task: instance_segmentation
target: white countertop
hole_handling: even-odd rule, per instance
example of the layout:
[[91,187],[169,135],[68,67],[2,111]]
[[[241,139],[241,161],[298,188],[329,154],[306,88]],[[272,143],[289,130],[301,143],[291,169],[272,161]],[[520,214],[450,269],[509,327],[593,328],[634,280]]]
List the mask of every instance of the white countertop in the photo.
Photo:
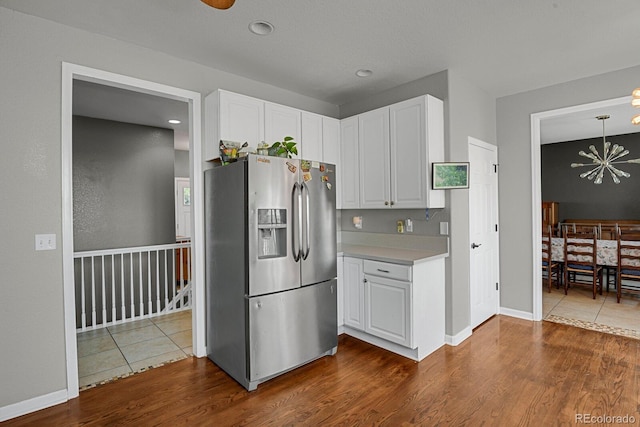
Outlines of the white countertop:
[[338,255],[342,255],[356,258],[360,258],[399,264],[412,265],[447,257],[449,255],[447,251],[439,250],[435,249],[431,250],[427,249],[407,249],[366,245],[358,245],[354,244],[340,243],[337,249]]

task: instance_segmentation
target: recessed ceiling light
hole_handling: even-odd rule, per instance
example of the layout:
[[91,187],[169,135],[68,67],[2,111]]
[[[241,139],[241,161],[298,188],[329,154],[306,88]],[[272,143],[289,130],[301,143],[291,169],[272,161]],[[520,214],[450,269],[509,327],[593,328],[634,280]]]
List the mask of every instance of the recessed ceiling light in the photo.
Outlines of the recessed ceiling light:
[[367,69],[360,69],[355,72],[356,76],[361,77],[368,77],[372,75],[373,73],[371,70]]
[[168,120],[168,123],[173,124],[180,124],[181,122],[180,120],[172,119]]
[[274,30],[274,26],[270,23],[265,21],[253,21],[249,26],[249,30],[253,33],[257,35],[267,35],[271,34]]

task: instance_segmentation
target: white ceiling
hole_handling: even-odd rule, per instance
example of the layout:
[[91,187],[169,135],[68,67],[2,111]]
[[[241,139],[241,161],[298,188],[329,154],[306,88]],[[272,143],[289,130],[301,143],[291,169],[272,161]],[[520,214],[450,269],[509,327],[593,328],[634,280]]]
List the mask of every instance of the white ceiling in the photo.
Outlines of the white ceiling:
[[[399,1],[377,0],[237,0],[232,8],[224,11],[211,8],[196,0],[0,0],[2,6],[146,47],[338,105],[447,69],[456,70],[492,96],[499,97],[624,68],[640,65],[640,56],[634,52],[635,42],[640,39],[640,0],[547,0],[525,1],[501,0],[405,0]],[[256,20],[267,20],[276,27],[271,36],[255,36],[248,31],[248,24]],[[373,76],[364,79],[354,76],[359,68],[373,69]]]

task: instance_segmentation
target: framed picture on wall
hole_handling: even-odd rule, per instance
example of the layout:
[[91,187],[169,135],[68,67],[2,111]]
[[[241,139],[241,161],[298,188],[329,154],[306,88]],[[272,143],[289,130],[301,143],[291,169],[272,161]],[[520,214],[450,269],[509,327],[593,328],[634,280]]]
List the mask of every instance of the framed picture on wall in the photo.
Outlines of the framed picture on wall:
[[460,162],[456,163],[452,162],[439,162],[437,163],[432,163],[432,185],[433,189],[448,189],[469,188],[469,162]]

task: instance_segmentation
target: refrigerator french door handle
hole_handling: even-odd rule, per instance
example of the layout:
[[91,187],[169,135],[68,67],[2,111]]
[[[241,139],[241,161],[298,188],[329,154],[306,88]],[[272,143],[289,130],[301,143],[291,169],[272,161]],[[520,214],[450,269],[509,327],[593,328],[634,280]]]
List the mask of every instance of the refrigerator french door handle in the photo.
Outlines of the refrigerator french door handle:
[[303,260],[306,260],[309,254],[310,250],[310,200],[309,189],[304,181],[301,186],[302,191],[304,191],[305,195],[305,222],[304,226],[305,226],[304,234],[306,238],[306,247],[302,255]]
[[292,254],[295,262],[299,262],[301,258],[302,237],[301,232],[302,214],[301,210],[302,198],[302,188],[298,182],[293,184],[292,195],[292,246]]

